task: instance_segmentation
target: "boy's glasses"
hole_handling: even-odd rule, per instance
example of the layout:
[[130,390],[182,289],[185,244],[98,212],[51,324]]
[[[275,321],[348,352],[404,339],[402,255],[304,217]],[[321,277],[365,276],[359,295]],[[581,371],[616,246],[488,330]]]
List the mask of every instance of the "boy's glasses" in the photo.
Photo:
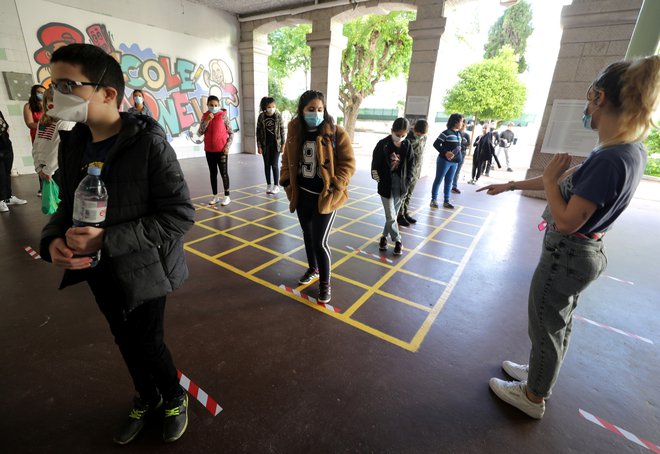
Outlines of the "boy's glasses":
[[107,65],[103,71],[100,78],[99,77],[99,82],[83,82],[65,79],[61,80],[51,79],[51,87],[59,92],[63,94],[71,94],[75,87],[88,86],[94,86],[96,90],[101,84],[105,75],[107,70]]
[[92,86],[97,87],[101,84],[90,82],[84,82],[69,80],[51,80],[51,86],[55,90],[63,94],[71,94],[75,87],[86,86]]

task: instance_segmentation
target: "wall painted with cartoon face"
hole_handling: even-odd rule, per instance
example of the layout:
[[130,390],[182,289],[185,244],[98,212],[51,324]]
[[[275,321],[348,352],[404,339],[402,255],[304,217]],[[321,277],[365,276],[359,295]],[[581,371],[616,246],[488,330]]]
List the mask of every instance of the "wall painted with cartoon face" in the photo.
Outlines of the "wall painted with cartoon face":
[[[231,39],[224,38],[222,29],[213,29],[209,36],[219,32],[220,38],[207,39],[126,20],[40,0],[21,0],[16,3],[33,74],[37,82],[47,86],[50,82],[49,56],[58,48],[71,43],[90,43],[102,48],[119,62],[124,73],[126,88],[121,110],[126,111],[133,106],[132,90],[138,89],[143,92],[144,102],[164,130],[180,158],[203,155],[202,147],[194,140],[193,133],[206,109],[206,101],[209,94],[220,97],[222,107],[227,109],[232,126],[237,132],[231,152],[239,152],[241,148],[239,108],[241,103],[237,46],[231,45],[238,33],[238,23],[233,30],[224,28],[225,32],[231,35]],[[134,15],[136,20],[147,21],[149,17],[145,10]]]

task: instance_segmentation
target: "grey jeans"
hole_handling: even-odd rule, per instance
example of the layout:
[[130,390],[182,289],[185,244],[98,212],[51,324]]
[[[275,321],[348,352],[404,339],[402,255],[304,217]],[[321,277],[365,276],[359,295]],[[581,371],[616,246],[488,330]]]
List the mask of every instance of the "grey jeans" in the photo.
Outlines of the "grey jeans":
[[532,346],[529,362],[528,389],[540,397],[548,397],[556,381],[569,344],[572,325],[572,316],[577,306],[580,293],[599,277],[606,267],[607,261],[602,240],[583,239],[565,235],[552,231],[546,231],[540,260],[533,276],[529,292],[528,309],[529,324],[528,331]]
[[401,242],[401,236],[398,228],[397,219],[397,215],[400,209],[402,201],[401,186],[401,181],[399,175],[396,173],[392,173],[391,178],[391,198],[380,197],[382,201],[386,218],[382,235],[387,238],[389,234],[393,242]]

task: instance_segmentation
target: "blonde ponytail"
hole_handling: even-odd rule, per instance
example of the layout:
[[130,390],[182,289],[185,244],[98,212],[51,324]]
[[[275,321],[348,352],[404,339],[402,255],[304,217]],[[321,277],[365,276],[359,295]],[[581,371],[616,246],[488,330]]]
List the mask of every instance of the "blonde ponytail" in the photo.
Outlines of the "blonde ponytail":
[[651,127],[657,127],[652,119],[660,100],[660,57],[659,55],[628,61],[623,61],[614,63],[605,68],[593,83],[594,88],[603,90],[619,116],[620,132],[605,143],[600,145],[609,145],[619,143],[630,143],[642,141],[648,136]]

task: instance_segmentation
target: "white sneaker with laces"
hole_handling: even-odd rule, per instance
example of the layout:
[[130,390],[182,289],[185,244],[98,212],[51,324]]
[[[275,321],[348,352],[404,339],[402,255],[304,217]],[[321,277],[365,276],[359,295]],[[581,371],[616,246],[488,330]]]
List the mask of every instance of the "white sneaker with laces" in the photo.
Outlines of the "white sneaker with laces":
[[231,201],[230,197],[225,195],[221,202],[221,206],[225,206],[229,204]]
[[27,201],[23,199],[21,199],[17,197],[12,195],[12,196],[4,202],[8,205],[22,205],[27,203]]
[[511,377],[521,382],[526,382],[528,378],[529,366],[527,365],[523,365],[510,361],[503,361],[502,365],[502,369]]
[[4,201],[0,201],[0,212],[9,212],[9,209],[7,205]]
[[526,383],[517,381],[506,381],[496,378],[490,378],[489,385],[492,391],[503,401],[513,406],[535,419],[542,419],[545,411],[545,402],[539,403],[534,403],[527,398],[526,391]]
[[272,194],[278,194],[280,191],[280,189],[278,185],[273,185],[273,187],[271,191]]
[[210,200],[209,205],[215,205],[219,203],[220,201],[220,197],[217,195],[215,195],[211,201]]
[[271,194],[272,192],[272,187],[269,183],[267,186],[266,192],[267,194]]

